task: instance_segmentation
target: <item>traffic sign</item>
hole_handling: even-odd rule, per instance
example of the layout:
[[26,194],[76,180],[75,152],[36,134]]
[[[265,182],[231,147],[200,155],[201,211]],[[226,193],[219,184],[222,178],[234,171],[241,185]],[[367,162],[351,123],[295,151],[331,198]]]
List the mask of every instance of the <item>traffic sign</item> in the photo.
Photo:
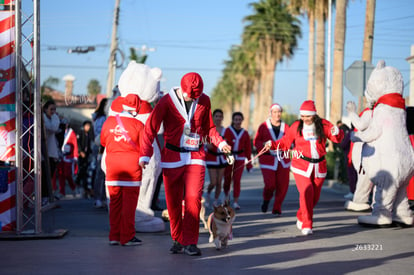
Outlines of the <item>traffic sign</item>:
[[351,66],[346,69],[344,76],[344,82],[345,86],[354,96],[358,97],[363,96],[366,86],[368,80],[370,75],[375,68],[370,62],[357,60],[353,62]]

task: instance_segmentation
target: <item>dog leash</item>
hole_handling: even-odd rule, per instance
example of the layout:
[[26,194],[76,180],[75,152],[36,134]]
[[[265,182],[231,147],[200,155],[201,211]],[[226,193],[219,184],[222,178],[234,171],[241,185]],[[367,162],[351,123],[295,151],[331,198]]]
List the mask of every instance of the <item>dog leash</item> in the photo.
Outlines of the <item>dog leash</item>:
[[241,168],[245,169],[244,168],[244,166],[252,162],[268,151],[266,148],[267,147],[263,147],[261,151],[255,156],[253,157],[242,166],[239,167],[235,169],[234,168],[235,161],[233,164],[233,166],[231,178],[233,178],[233,174],[235,170],[236,171]]

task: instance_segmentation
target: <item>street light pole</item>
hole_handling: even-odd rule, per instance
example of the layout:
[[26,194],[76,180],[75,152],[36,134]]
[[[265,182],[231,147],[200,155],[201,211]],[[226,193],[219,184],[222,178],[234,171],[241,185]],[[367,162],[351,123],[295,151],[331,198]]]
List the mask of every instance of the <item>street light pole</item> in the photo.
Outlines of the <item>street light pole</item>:
[[116,50],[118,46],[117,43],[117,30],[119,22],[119,18],[120,0],[115,0],[114,18],[113,19],[112,34],[111,41],[110,54],[108,66],[108,74],[107,83],[106,94],[109,99],[112,95],[112,90],[114,87],[115,78],[116,62],[115,58],[116,54]]

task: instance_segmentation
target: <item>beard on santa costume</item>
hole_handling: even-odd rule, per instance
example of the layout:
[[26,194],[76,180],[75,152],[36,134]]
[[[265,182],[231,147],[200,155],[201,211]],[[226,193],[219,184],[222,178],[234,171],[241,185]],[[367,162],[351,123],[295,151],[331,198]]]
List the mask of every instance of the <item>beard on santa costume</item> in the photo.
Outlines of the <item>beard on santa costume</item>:
[[[300,110],[301,119],[296,121],[291,125],[282,138],[276,141],[271,141],[271,150],[280,150],[284,151],[293,150],[293,157],[291,163],[291,171],[293,172],[299,194],[299,209],[297,212],[297,226],[303,235],[308,235],[313,233],[312,229],[313,225],[313,210],[319,199],[323,183],[327,173],[327,166],[325,157],[326,151],[326,141],[328,139],[335,143],[340,143],[344,136],[344,132],[330,122],[317,116],[316,108],[313,101],[307,100],[301,105]],[[293,143],[293,149],[290,148]]]
[[167,206],[170,222],[171,236],[173,241],[173,245],[170,250],[171,254],[184,252],[189,255],[201,255],[201,251],[197,247],[199,232],[199,216],[201,205],[201,197],[204,184],[205,166],[205,153],[201,141],[211,137],[213,144],[221,149],[227,145],[216,130],[211,114],[211,106],[209,97],[202,92],[203,84],[200,74],[194,73],[188,73],[181,79],[182,87],[173,87],[169,93],[162,97],[150,115],[145,126],[143,140],[140,155],[140,163],[144,168],[153,154],[153,144],[162,123],[164,130],[163,134],[165,145],[161,153],[161,166],[163,170],[163,176]]
[[406,126],[406,119],[405,102],[402,96],[403,92],[403,77],[398,69],[388,66],[387,67],[382,59],[371,74],[367,84],[366,96],[376,102],[372,111],[372,118],[368,127],[362,131],[355,132],[351,140],[364,142],[362,153],[362,165],[375,187],[374,195],[375,201],[371,215],[358,217],[358,223],[371,226],[390,226],[393,222],[407,226],[411,226],[414,219],[408,203],[406,189],[411,178],[414,174],[414,151],[409,138]]
[[[274,195],[274,202],[272,212],[275,215],[280,215],[282,212],[282,204],[285,198],[289,185],[290,161],[290,157],[286,156],[281,152],[275,151],[271,151],[267,152],[259,157],[259,162],[264,182],[263,197],[263,202],[261,208],[262,212],[266,213],[271,199]],[[272,111],[275,110],[282,112],[282,108],[279,104],[275,103],[271,105],[269,112],[269,118],[259,126],[253,142],[259,152],[264,148],[264,144],[269,140],[275,141],[283,137],[286,132],[289,128],[289,126],[281,120],[277,122],[272,120]],[[273,123],[277,124],[279,125],[274,125]]]

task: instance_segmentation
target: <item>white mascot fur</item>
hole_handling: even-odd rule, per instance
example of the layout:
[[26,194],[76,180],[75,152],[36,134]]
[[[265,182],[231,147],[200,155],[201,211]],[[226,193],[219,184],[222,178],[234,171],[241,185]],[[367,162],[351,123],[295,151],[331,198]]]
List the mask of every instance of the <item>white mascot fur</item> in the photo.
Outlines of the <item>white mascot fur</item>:
[[[107,116],[115,115],[122,111],[121,98],[125,97],[129,94],[137,94],[143,103],[137,117],[144,125],[152,110],[150,103],[154,103],[159,99],[160,91],[160,82],[162,75],[162,71],[158,68],[150,68],[149,66],[131,61],[121,75],[117,85],[120,93],[120,97],[114,99]],[[154,211],[150,208],[158,177],[161,173],[160,161],[161,159],[160,149],[158,144],[155,140],[153,144],[154,152],[147,167],[143,170],[139,196],[135,217],[135,228],[137,232],[159,232],[165,230],[165,225],[162,219],[154,216]]]
[[351,138],[353,142],[363,142],[362,157],[362,164],[368,177],[375,187],[374,195],[375,201],[371,215],[358,217],[358,223],[365,225],[382,226],[389,226],[394,222],[409,226],[413,225],[413,216],[408,203],[406,189],[410,179],[414,174],[414,150],[410,142],[406,126],[406,118],[405,103],[402,97],[403,91],[403,80],[400,71],[395,68],[385,65],[385,61],[379,61],[368,81],[365,95],[369,102],[376,102],[372,110],[372,118],[366,130],[355,132]]
[[[354,142],[352,148],[352,164],[358,175],[357,178],[356,188],[352,200],[347,200],[344,207],[348,210],[353,211],[359,212],[371,210],[371,206],[369,203],[369,199],[371,192],[373,189],[373,185],[369,178],[365,168],[362,168],[362,154],[363,142]],[[367,102],[368,107],[358,116],[356,112],[356,106],[354,102],[348,102],[346,108],[348,112],[348,116],[356,130],[360,131],[364,131],[369,125],[371,121],[372,115],[372,108],[375,102]],[[375,199],[373,198],[372,202],[374,203]]]

